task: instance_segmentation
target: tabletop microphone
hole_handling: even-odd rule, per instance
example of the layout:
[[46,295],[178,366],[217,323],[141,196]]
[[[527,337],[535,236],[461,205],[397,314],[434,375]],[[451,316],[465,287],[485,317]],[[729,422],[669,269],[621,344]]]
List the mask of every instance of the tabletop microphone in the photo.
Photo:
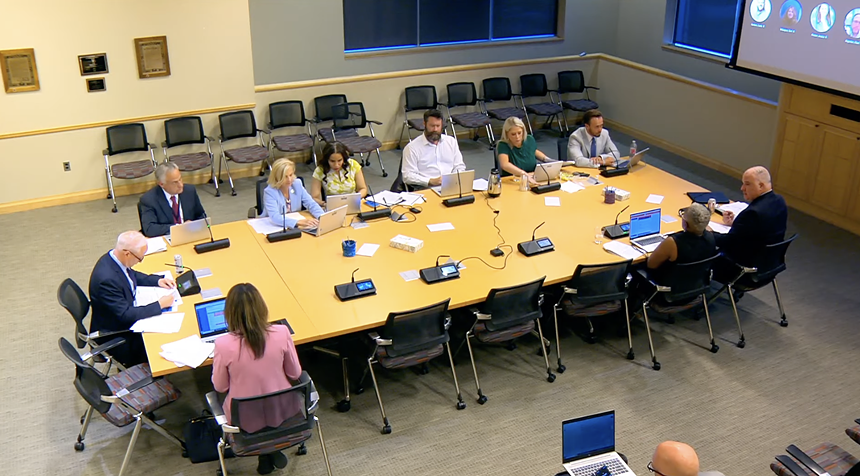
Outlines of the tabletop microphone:
[[184,297],[200,293],[201,288],[193,269],[189,267],[172,263],[174,264],[164,264],[168,266],[185,269],[186,271],[176,277],[175,282],[179,294]]
[[536,194],[541,194],[559,190],[561,186],[560,182],[550,183],[550,176],[547,170],[541,162],[535,162],[544,172],[547,178],[547,183],[545,184],[539,185],[531,188],[531,191]]
[[619,168],[618,166],[620,159],[617,154],[611,146],[609,149],[615,160],[614,168],[610,169],[604,166],[604,167],[599,174],[605,177],[613,177],[617,176],[626,175],[630,171],[629,167]]
[[[359,212],[358,217],[363,221],[367,221],[376,219],[381,218],[389,217],[391,214],[391,208],[378,209],[377,203],[375,199],[372,201],[374,209],[372,212]],[[371,198],[375,197],[373,196],[372,190],[369,183],[366,184]]]
[[277,242],[291,239],[300,238],[302,234],[301,230],[297,228],[290,229],[288,230],[286,226],[286,211],[282,206],[281,211],[283,222],[283,227],[282,231],[271,233],[266,235],[267,242],[273,243]]
[[194,246],[194,250],[199,254],[220,249],[227,248],[230,246],[229,238],[220,239],[216,241],[212,232],[209,218],[204,211],[203,217],[210,235],[210,242],[199,244]]
[[[629,222],[626,222],[619,225],[618,220],[621,214],[629,208],[629,205],[625,207],[616,215],[615,223],[616,224],[604,227],[604,235],[611,239],[616,239],[621,238],[629,234]],[[627,229],[625,231],[625,225],[627,225]]]
[[376,289],[371,279],[362,280],[358,282],[355,281],[355,273],[361,268],[356,268],[352,273],[351,282],[333,286],[336,295],[340,301],[344,301],[357,298],[376,294]]
[[419,275],[424,282],[428,284],[459,278],[460,276],[458,263],[454,262],[447,262],[441,265],[439,263],[440,259],[444,257],[451,258],[449,255],[438,255],[435,266],[422,269],[419,271]]
[[441,202],[447,207],[451,207],[473,203],[475,199],[474,195],[468,195],[464,197],[463,195],[461,179],[460,175],[462,171],[457,171],[456,174],[458,183],[459,197],[446,199]]
[[517,245],[518,251],[519,251],[526,256],[531,256],[551,251],[554,251],[554,245],[549,238],[545,237],[536,239],[536,231],[546,223],[544,221],[533,230],[532,239],[529,241],[522,242]]

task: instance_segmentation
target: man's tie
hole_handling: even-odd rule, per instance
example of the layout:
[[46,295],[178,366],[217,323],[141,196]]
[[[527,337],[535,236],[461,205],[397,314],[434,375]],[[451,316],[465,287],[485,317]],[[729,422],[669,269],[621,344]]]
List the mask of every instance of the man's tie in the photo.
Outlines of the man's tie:
[[172,209],[174,224],[181,224],[182,222],[180,211],[179,204],[177,200],[176,195],[171,196],[172,205]]
[[596,137],[592,139],[591,145],[591,149],[590,154],[591,154],[591,158],[597,157],[597,152]]
[[133,273],[131,268],[126,268],[126,272],[132,283],[132,291],[134,295],[136,292],[137,283],[136,278],[134,273]]

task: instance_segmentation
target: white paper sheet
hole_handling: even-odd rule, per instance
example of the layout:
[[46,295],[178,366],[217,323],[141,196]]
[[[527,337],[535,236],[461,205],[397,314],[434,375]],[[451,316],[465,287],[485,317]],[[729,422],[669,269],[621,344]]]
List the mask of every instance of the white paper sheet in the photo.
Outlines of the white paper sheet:
[[174,303],[170,311],[175,312],[182,303],[182,299],[177,289],[167,289],[159,287],[143,286],[139,286],[136,288],[135,299],[135,307],[142,307],[157,301],[163,296],[170,295],[174,295]]
[[356,230],[363,228],[370,227],[369,223],[357,220],[352,222],[351,227]]
[[734,202],[727,204],[723,204],[716,207],[722,212],[729,211],[733,213],[736,216],[748,207],[748,204],[744,202]]
[[660,220],[664,223],[672,223],[678,221],[678,219],[670,215],[662,215]]
[[180,340],[162,345],[160,355],[167,360],[173,362],[178,366],[187,366],[193,368],[199,367],[209,356],[214,350],[214,343],[203,343],[200,336],[195,334]]
[[138,320],[130,328],[133,332],[160,333],[170,334],[179,332],[184,318],[184,313],[165,313],[160,315],[148,318]]
[[428,223],[427,228],[432,232],[444,231],[449,230],[455,230],[454,226],[449,222],[445,222],[447,223],[429,224]]
[[487,191],[488,189],[488,180],[483,178],[478,178],[480,179],[475,179],[473,182],[473,191]]
[[607,251],[626,259],[635,259],[641,256],[643,254],[631,246],[617,241],[609,241],[602,246]]
[[269,217],[265,217],[261,218],[250,219],[246,222],[254,229],[256,233],[269,235],[267,234],[278,232],[283,230],[283,226],[277,226],[271,223]]
[[727,233],[730,231],[731,227],[723,224],[712,221],[709,224],[710,228],[715,232],[720,233]]
[[147,243],[148,247],[145,256],[156,253],[166,251],[167,249],[167,245],[166,240],[162,237],[156,237],[147,239]]
[[408,270],[410,271],[399,272],[400,276],[407,282],[419,279],[420,275],[418,271],[416,270]]
[[561,206],[559,197],[545,197],[545,205],[548,206],[560,207]]
[[356,252],[356,256],[363,256],[372,257],[377,250],[379,249],[380,245],[376,244],[364,243]]
[[561,190],[570,193],[574,193],[578,191],[584,190],[584,187],[570,181],[561,183]]
[[422,194],[406,192],[401,192],[399,195],[402,200],[402,204],[409,206],[415,206],[413,205],[426,202],[426,198]]
[[399,202],[403,202],[404,198],[398,193],[392,192],[389,190],[385,190],[367,198],[372,201],[377,203],[380,205],[384,205],[389,206]]
[[651,194],[647,197],[646,201],[647,203],[660,204],[661,204],[664,198],[664,196],[655,194]]

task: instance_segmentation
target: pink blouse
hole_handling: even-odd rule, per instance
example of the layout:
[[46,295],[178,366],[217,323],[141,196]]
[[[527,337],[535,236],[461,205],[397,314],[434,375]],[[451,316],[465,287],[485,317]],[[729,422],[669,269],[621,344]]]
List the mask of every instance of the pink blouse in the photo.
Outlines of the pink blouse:
[[[228,422],[231,422],[231,402],[234,397],[254,397],[286,389],[291,387],[290,380],[297,381],[302,372],[295,347],[288,328],[282,325],[272,325],[269,329],[264,354],[256,360],[250,347],[237,336],[231,333],[218,338],[215,342],[212,382],[216,392],[228,392],[223,406]],[[248,413],[243,411],[241,418],[242,429],[247,432],[254,432],[267,426],[276,427],[283,421],[283,417],[301,410],[301,406],[291,405],[276,412],[269,411]]]

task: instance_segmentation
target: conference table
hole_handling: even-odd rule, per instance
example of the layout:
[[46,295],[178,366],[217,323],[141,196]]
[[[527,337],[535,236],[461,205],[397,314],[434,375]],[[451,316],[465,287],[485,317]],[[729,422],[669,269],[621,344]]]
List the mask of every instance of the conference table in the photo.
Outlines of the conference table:
[[[136,269],[146,272],[164,271],[175,253],[182,255],[184,265],[194,269],[210,267],[213,276],[200,278],[201,289],[219,288],[225,297],[232,285],[248,281],[259,288],[270,310],[270,320],[286,319],[294,331],[293,340],[299,345],[379,327],[390,312],[410,310],[450,299],[449,308],[469,307],[484,301],[490,289],[521,284],[545,277],[545,286],[568,281],[578,264],[612,263],[623,259],[595,243],[595,228],[615,223],[616,215],[626,207],[620,221],[626,221],[630,213],[658,208],[676,220],[661,224],[661,233],[670,233],[682,229],[678,211],[692,202],[685,193],[707,190],[642,162],[625,175],[611,178],[598,177],[596,169],[587,171],[604,183],[591,186],[583,177],[573,180],[586,188],[571,194],[560,190],[541,195],[521,190],[518,178],[504,177],[500,197],[488,198],[485,192],[475,192],[475,203],[448,208],[432,190],[420,191],[426,200],[418,214],[407,214],[408,222],[396,222],[386,218],[367,222],[369,226],[357,229],[348,225],[317,238],[306,234],[299,239],[270,243],[244,220],[211,227],[216,238],[230,237],[230,248],[196,255],[191,244],[168,248],[168,252],[148,256]],[[198,333],[193,304],[202,301],[200,294],[183,298],[179,311],[186,314],[178,334],[143,334],[153,375],[158,376],[184,370],[159,356],[160,345]],[[434,266],[441,255],[440,263],[452,259],[465,265],[458,278],[429,285],[419,279],[407,281],[400,273]],[[356,280],[372,278],[377,294],[341,303],[334,293],[334,285],[349,282],[354,270]],[[532,240],[532,232],[540,224],[535,236],[551,238],[556,250],[527,258],[516,250],[517,243]],[[358,248],[367,243],[380,245],[373,256],[343,257],[341,242],[347,239],[355,240]],[[398,234],[423,240],[423,247],[414,253],[388,246],[391,239]],[[630,199],[605,205],[601,192],[607,185],[630,192]],[[506,244],[504,257],[491,256],[490,251],[502,242],[493,220]],[[453,230],[430,232],[429,224],[451,223]],[[645,202],[652,193],[663,197],[659,204]],[[558,197],[561,206],[548,206],[546,197]],[[399,214],[407,209],[397,206]]]

